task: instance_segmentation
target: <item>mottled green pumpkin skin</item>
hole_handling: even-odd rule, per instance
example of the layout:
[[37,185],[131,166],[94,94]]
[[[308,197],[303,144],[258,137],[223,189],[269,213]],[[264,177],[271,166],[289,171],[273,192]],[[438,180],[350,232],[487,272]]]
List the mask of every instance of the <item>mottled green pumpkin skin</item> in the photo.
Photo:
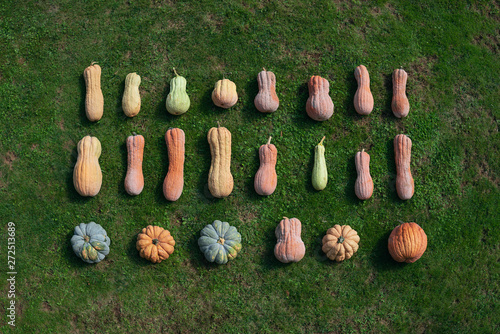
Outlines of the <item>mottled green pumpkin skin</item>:
[[83,223],[75,227],[74,234],[71,239],[71,243],[73,250],[77,256],[87,263],[97,263],[103,260],[110,250],[109,246],[110,244],[110,240],[102,226],[91,221],[88,225]]
[[241,242],[241,235],[234,226],[230,226],[228,222],[223,222],[219,220],[216,220],[211,224],[206,225],[201,232],[201,236],[198,240],[198,244],[207,261],[211,262],[215,262],[219,264],[225,264],[230,260],[235,258],[242,247]]

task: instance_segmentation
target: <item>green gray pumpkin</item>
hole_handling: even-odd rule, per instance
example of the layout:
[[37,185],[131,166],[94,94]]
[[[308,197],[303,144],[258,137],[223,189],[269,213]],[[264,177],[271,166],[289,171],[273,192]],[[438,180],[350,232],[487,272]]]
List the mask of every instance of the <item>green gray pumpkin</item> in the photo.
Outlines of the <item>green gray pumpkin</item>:
[[73,250],[77,256],[87,263],[97,263],[104,259],[109,253],[110,240],[102,226],[91,221],[89,224],[82,223],[78,226],[75,227],[74,234],[71,239],[71,243]]
[[190,101],[189,97],[186,92],[186,79],[183,77],[178,75],[174,68],[175,77],[171,79],[170,84],[170,91],[167,97],[166,102],[166,108],[169,113],[175,115],[180,115],[184,113],[189,109],[190,105]]
[[210,262],[215,262],[219,264],[224,264],[237,256],[237,253],[242,249],[241,240],[241,235],[234,226],[230,226],[229,223],[216,220],[213,223],[206,226],[201,230],[201,236],[198,240],[198,244],[206,259]]

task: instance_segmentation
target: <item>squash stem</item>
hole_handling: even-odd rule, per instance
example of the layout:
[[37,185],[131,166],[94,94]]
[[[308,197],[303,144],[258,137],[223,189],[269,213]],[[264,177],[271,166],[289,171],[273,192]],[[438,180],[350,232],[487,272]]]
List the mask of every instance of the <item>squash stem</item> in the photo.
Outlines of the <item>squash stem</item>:
[[321,140],[318,145],[321,145],[322,147],[323,143],[323,142],[325,138],[325,135]]
[[217,242],[222,245],[224,245],[225,239],[221,238],[219,238],[219,240]]
[[266,70],[263,66],[263,71],[267,71]]
[[158,239],[154,238],[152,241],[153,244],[156,245],[160,242],[159,241]]
[[266,145],[269,145],[271,142],[272,137],[270,136]]
[[174,74],[177,76],[179,76],[175,69],[176,68],[173,68]]
[[85,242],[89,242],[90,239],[89,236],[86,235],[83,237]]
[[343,243],[345,239],[343,238],[345,237],[341,236],[338,238],[338,243]]

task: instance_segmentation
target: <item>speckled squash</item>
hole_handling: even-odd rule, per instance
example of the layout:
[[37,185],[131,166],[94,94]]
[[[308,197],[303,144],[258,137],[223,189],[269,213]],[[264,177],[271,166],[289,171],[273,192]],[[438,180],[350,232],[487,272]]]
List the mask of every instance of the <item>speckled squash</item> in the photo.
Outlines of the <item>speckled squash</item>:
[[123,96],[122,101],[122,108],[125,115],[129,117],[133,117],[137,115],[140,111],[141,105],[141,99],[139,90],[139,86],[141,82],[141,77],[135,73],[130,73],[126,76],[125,83],[125,87]]
[[411,159],[411,154],[412,142],[410,138],[403,134],[395,136],[394,143],[395,159],[397,176],[396,177],[396,187],[397,193],[400,199],[405,200],[411,199],[414,193],[414,179],[413,179],[410,167]]
[[407,73],[402,69],[396,69],[393,73],[392,77],[393,85],[393,94],[391,106],[394,115],[398,118],[406,117],[408,115],[410,107],[408,99],[406,95]]
[[83,74],[86,86],[85,109],[87,118],[93,122],[97,121],[101,119],[103,115],[103,110],[104,104],[103,96],[101,88],[101,68],[97,63],[93,63],[85,69]]
[[299,219],[295,218],[290,218],[284,217],[277,226],[275,233],[277,240],[274,250],[275,257],[282,263],[298,262],[305,256],[305,246],[301,238],[301,223]]
[[101,154],[101,143],[96,137],[86,136],[77,144],[78,157],[73,172],[73,181],[76,191],[83,196],[94,196],[98,194],[101,188],[102,182],[102,174],[98,159]]
[[127,171],[124,183],[125,188],[126,192],[130,195],[139,195],[142,191],[144,187],[144,179],[142,167],[145,142],[144,137],[141,135],[134,134],[128,137],[127,138],[126,143],[128,155],[127,158],[128,164]]
[[275,190],[277,185],[277,174],[275,169],[277,161],[277,150],[275,145],[271,144],[271,137],[269,137],[267,144],[261,145],[259,151],[260,166],[255,176],[254,182],[254,186],[255,190],[259,195],[264,196],[268,196],[272,194]]
[[334,109],[334,105],[332,100],[329,94],[329,84],[328,80],[319,76],[312,76],[308,83],[309,97],[306,103],[306,111],[309,117],[317,121],[324,121],[329,119],[333,115]]
[[234,259],[242,247],[241,240],[241,235],[234,226],[230,226],[229,223],[216,220],[211,224],[206,225],[201,231],[201,235],[198,240],[198,244],[207,261],[219,264],[225,264],[230,260]]
[[219,125],[218,127],[214,127],[209,130],[207,138],[210,146],[211,158],[212,156],[208,179],[208,188],[213,197],[220,198],[229,196],[233,189],[234,183],[230,168],[231,164],[231,134],[228,129]]
[[373,109],[374,105],[374,101],[373,96],[370,90],[370,81],[369,74],[367,68],[363,65],[359,65],[354,72],[355,77],[357,81],[358,85],[354,98],[354,106],[357,113],[361,115],[367,115],[371,113]]
[[163,192],[166,199],[170,201],[175,201],[179,199],[183,191],[184,179],[185,144],[185,134],[183,130],[178,128],[169,128],[165,135],[165,139],[168,151],[169,164],[168,171],[163,184]]
[[257,77],[259,91],[257,95],[254,100],[255,107],[262,113],[271,113],[277,110],[279,106],[279,99],[276,93],[276,78],[274,72],[264,70],[260,72]]
[[357,174],[357,178],[355,182],[355,193],[358,198],[362,200],[367,200],[372,196],[374,187],[372,177],[371,177],[369,168],[370,158],[369,154],[362,150],[361,152],[357,152],[355,156],[355,162]]
[[417,224],[413,222],[409,223],[403,223],[394,228],[389,237],[388,244],[388,249],[390,254],[395,261],[400,262],[412,263],[418,260],[424,253],[427,247],[427,237],[423,229]]
[[216,82],[214,89],[212,93],[212,99],[215,105],[219,107],[227,109],[235,105],[238,100],[238,96],[235,83],[228,79],[223,79]]

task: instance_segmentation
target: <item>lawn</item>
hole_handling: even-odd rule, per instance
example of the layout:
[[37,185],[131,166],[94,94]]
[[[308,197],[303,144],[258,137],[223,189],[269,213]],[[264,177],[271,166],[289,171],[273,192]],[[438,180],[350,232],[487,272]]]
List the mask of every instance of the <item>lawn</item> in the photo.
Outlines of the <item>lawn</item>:
[[[500,1],[167,1],[55,1],[0,2],[0,115],[2,122],[0,146],[0,238],[1,260],[0,333],[496,333],[500,332],[500,139],[498,133],[500,102]],[[222,200],[211,197],[206,184],[211,158],[206,133],[219,122],[232,133],[233,193]],[[103,185],[97,197],[80,197],[72,184],[78,141],[87,135],[97,136],[102,145]],[[225,266],[207,263],[197,244],[201,229],[218,218],[238,228],[242,236],[242,251]],[[388,235],[400,221],[418,223],[428,235],[428,247],[421,259],[411,265],[394,262],[387,249]],[[169,202],[163,196],[162,185],[169,166],[164,134],[169,127],[183,128],[186,138],[184,189],[179,201]],[[69,243],[75,226],[93,221],[104,226],[111,240],[111,253],[99,264],[88,265],[75,256]],[[275,229],[283,216],[300,218],[306,253],[300,263],[282,264],[274,257]],[[135,247],[138,232],[150,223],[169,229],[176,241],[175,253],[165,262],[154,265],[140,257]],[[329,227],[348,224],[360,234],[360,249],[351,259],[340,263],[331,262],[321,251],[321,239]],[[395,188],[394,136],[404,133],[413,141],[411,165],[416,194],[408,201],[399,200]],[[145,136],[144,164],[145,188],[139,196],[129,196],[123,188],[127,165],[126,138],[134,132]],[[306,115],[307,82],[313,74],[329,79],[335,114],[325,122],[314,121]],[[253,183],[259,164],[258,149],[271,135],[278,151],[276,192],[267,197],[257,195]],[[94,61],[101,65],[105,115],[95,124],[85,117],[85,84],[82,71]],[[272,114],[259,113],[252,102],[258,91],[256,76],[263,67],[276,73],[280,108]],[[168,114],[164,105],[174,67],[186,80],[192,107],[180,117]],[[353,100],[357,86],[353,70],[362,63],[369,70],[375,106],[370,116],[360,116],[354,111]],[[361,148],[370,154],[374,191],[370,200],[359,201],[354,192],[356,176],[354,156]],[[392,71],[402,67],[408,74],[409,116],[400,120],[391,112]],[[141,75],[141,111],[135,118],[127,118],[120,107],[126,76],[133,71]],[[322,191],[315,191],[311,183],[314,147],[324,135],[329,185]],[[210,96],[215,83],[224,76],[236,83],[239,103],[227,110],[214,106]],[[15,224],[15,286],[11,286],[7,254],[10,221]],[[15,328],[8,324],[8,306],[15,300]],[[14,287],[15,298],[8,297]]]

